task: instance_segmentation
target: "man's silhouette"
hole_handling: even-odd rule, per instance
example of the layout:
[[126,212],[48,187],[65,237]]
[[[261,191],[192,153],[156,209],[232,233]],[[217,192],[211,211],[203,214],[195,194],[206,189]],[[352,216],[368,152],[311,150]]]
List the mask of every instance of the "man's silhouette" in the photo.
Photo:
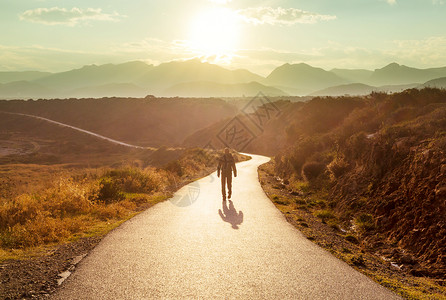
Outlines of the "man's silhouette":
[[221,174],[221,182],[223,201],[227,200],[226,199],[226,184],[228,188],[228,199],[231,199],[232,191],[232,173],[234,173],[234,177],[237,177],[237,172],[233,156],[229,153],[229,149],[225,147],[224,154],[220,158],[218,163],[217,172],[219,178]]

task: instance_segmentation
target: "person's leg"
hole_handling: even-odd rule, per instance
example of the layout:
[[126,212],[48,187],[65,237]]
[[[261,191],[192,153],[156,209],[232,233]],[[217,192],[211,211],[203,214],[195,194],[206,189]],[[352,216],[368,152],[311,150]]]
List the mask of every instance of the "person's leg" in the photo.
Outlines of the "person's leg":
[[228,198],[230,199],[232,195],[232,176],[230,175],[228,176],[227,177],[228,193]]
[[219,176],[221,176],[221,185],[223,200],[226,200],[226,191],[225,187],[226,183],[226,178],[223,173]]

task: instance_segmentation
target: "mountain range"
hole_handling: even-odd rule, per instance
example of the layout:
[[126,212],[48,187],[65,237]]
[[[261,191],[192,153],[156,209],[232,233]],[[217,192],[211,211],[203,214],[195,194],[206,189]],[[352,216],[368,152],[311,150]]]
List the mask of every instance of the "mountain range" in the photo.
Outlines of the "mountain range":
[[444,88],[446,84],[446,67],[439,68],[419,69],[393,63],[374,71],[359,69],[333,69],[329,71],[303,63],[295,64],[285,64],[274,69],[268,76],[264,77],[243,69],[233,70],[194,59],[183,61],[173,61],[154,66],[140,61],[136,61],[119,64],[90,65],[64,72],[55,73],[31,71],[23,72],[0,72],[0,99],[73,98],[130,97],[143,97],[147,95],[191,97],[252,97],[260,91],[269,96],[281,96],[290,95],[297,96],[308,95],[317,96],[364,95],[374,91],[396,92],[409,88],[426,86]]

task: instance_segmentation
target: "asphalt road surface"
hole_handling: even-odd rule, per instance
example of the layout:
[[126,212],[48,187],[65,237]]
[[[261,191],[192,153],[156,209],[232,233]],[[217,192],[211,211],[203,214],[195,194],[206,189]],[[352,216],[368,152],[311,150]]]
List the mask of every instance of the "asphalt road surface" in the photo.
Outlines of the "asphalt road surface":
[[105,237],[99,245],[86,257],[53,297],[55,299],[150,299],[154,298],[249,299],[399,299],[396,295],[355,270],[305,238],[300,232],[290,225],[265,195],[258,181],[257,167],[270,159],[254,155],[252,160],[238,164],[238,177],[233,180],[233,200],[222,203],[220,183],[215,173],[180,189],[171,200],[158,204],[125,223]]

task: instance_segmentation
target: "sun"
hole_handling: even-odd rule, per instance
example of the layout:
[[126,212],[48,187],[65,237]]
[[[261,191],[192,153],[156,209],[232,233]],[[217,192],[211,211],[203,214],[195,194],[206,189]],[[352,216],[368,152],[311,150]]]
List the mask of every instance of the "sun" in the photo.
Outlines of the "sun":
[[235,52],[239,39],[239,31],[238,20],[236,14],[228,9],[219,7],[208,10],[202,12],[197,16],[193,20],[190,32],[190,46],[195,53],[206,56],[230,56]]

